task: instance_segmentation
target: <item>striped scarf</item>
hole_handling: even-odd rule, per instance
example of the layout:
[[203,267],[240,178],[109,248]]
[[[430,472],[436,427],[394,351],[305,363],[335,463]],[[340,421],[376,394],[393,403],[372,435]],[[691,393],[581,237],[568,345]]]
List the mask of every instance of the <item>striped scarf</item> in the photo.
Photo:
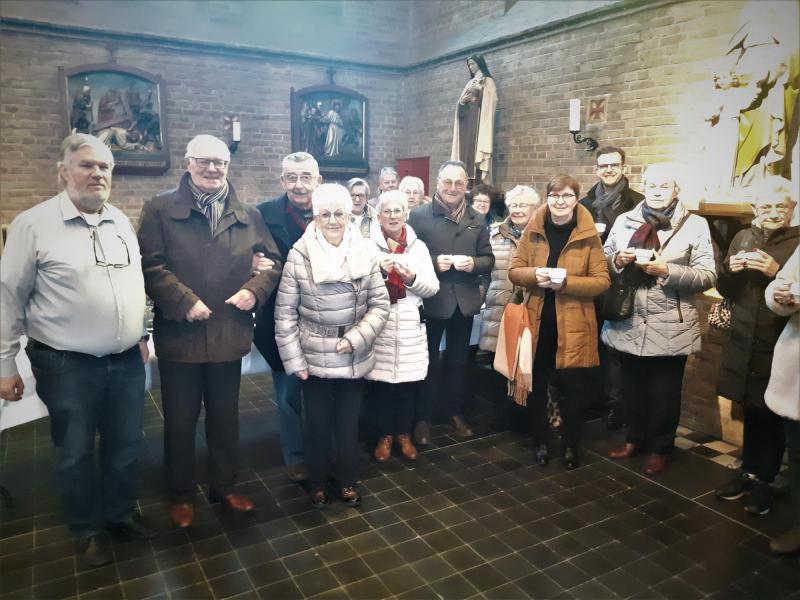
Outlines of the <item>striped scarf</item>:
[[194,183],[190,176],[188,183],[193,196],[195,204],[200,211],[204,214],[208,221],[210,230],[213,237],[225,207],[225,201],[227,197],[229,189],[227,180],[225,180],[223,187],[216,191],[210,193],[200,190]]

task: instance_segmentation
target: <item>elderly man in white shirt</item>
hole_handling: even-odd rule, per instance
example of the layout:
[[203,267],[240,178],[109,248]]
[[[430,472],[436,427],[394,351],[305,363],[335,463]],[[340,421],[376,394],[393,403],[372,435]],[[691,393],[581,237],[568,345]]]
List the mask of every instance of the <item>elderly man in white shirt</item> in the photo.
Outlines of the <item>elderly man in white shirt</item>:
[[[22,397],[23,385],[15,363],[22,333],[29,339],[26,349],[36,382],[36,390],[50,413],[51,435],[58,452],[58,465],[63,499],[79,559],[92,567],[107,564],[111,557],[103,531],[108,530],[133,538],[153,538],[156,533],[144,524],[136,511],[136,463],[141,439],[145,377],[146,344],[143,337],[145,296],[139,249],[135,233],[126,215],[108,203],[114,160],[109,148],[92,135],[74,134],[64,139],[58,173],[63,192],[21,213],[12,222],[0,264],[0,398],[15,402]],[[99,474],[95,465],[95,433],[99,432]]]

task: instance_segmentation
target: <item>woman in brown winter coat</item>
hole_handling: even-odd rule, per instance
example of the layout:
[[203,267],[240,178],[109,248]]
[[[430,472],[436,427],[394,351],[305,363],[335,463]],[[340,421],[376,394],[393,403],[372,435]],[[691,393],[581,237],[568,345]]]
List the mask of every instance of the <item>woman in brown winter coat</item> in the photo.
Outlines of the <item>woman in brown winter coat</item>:
[[578,205],[579,183],[569,175],[557,175],[547,184],[547,204],[536,210],[524,232],[509,271],[509,279],[513,284],[526,287],[530,294],[527,306],[530,318],[534,352],[533,375],[533,390],[527,402],[529,416],[535,440],[539,447],[536,454],[538,464],[545,466],[549,460],[547,412],[547,382],[554,373],[560,376],[564,397],[561,405],[562,431],[565,446],[564,463],[569,470],[579,465],[578,448],[582,433],[587,369],[598,365],[597,328],[593,298],[609,287],[610,281],[607,265],[593,219],[588,210]]

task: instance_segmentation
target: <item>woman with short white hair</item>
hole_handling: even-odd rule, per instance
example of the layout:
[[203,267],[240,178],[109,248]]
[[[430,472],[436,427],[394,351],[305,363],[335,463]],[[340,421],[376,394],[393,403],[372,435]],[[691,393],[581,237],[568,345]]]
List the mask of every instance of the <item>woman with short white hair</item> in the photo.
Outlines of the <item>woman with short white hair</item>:
[[330,439],[336,439],[336,478],[341,490],[341,498],[347,505],[357,506],[362,499],[356,488],[358,457],[357,425],[362,394],[362,379],[375,365],[373,345],[385,324],[389,308],[389,297],[376,260],[372,242],[363,238],[350,222],[351,200],[348,190],[339,184],[322,184],[313,192],[312,201],[314,220],[289,252],[277,296],[275,314],[275,330],[278,349],[287,374],[296,374],[302,381],[308,440],[313,440],[306,449],[312,487],[312,507],[323,508],[330,503],[327,487],[331,474]]
[[405,176],[401,181],[398,189],[407,196],[408,210],[413,210],[426,202],[424,190],[424,183],[420,178],[412,176]]
[[701,335],[694,295],[713,287],[716,281],[715,261],[708,223],[701,217],[690,213],[679,197],[680,189],[675,176],[677,167],[663,163],[649,166],[643,176],[644,200],[635,207],[617,218],[604,245],[612,280],[634,289],[633,313],[625,319],[606,321],[602,333],[602,342],[620,353],[627,432],[626,443],[609,452],[612,459],[623,459],[645,451],[649,453],[644,469],[646,475],[656,475],[667,469],[680,416],[682,383],[688,355],[701,349]]
[[512,298],[515,287],[508,279],[508,270],[517,248],[523,231],[535,209],[542,204],[537,192],[529,186],[518,185],[506,194],[505,202],[509,215],[504,221],[490,227],[490,240],[495,261],[486,295],[485,305],[481,313],[481,327],[479,345],[480,349],[491,352],[495,351],[501,318],[506,305]]
[[382,193],[376,208],[378,222],[374,223],[370,238],[376,245],[378,260],[389,294],[390,303],[389,316],[385,327],[375,343],[376,364],[372,371],[365,378],[374,381],[373,394],[380,432],[380,437],[374,452],[375,459],[382,462],[390,458],[393,441],[399,446],[402,454],[407,460],[415,460],[418,454],[411,437],[415,405],[420,392],[419,384],[426,377],[428,369],[428,353],[426,327],[420,316],[421,299],[435,295],[440,288],[427,247],[406,222],[409,214],[406,195],[402,191],[394,190]]

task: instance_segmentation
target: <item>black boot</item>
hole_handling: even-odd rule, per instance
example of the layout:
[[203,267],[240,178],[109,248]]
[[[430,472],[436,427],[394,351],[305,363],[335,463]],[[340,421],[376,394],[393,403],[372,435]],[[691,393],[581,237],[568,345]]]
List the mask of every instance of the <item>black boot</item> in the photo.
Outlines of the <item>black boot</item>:
[[573,470],[579,466],[579,459],[578,450],[577,446],[567,446],[565,450],[563,461],[565,466],[568,470]]

